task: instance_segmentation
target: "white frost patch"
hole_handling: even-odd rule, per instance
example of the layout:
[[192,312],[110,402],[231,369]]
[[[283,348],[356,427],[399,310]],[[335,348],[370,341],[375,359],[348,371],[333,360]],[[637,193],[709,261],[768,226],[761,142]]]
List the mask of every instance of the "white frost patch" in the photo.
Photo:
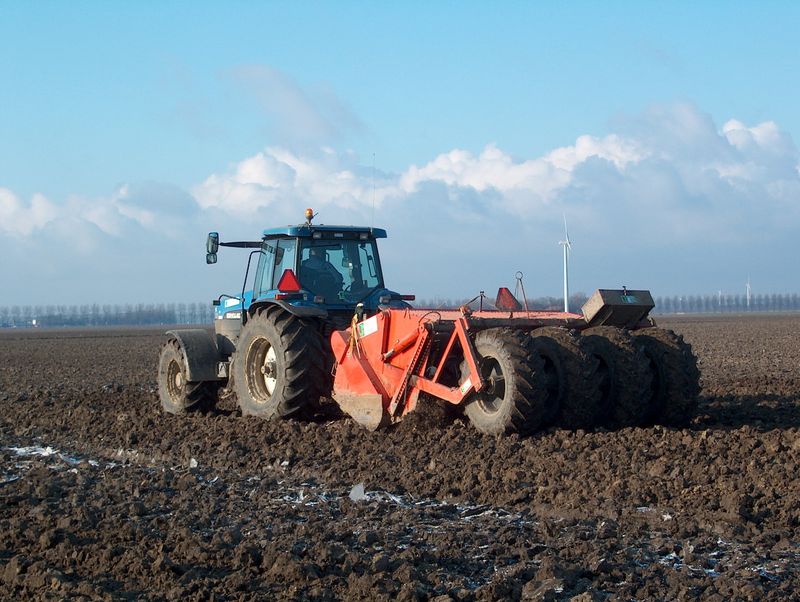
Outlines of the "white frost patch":
[[57,450],[49,446],[45,447],[35,446],[29,446],[27,447],[7,447],[6,449],[11,451],[20,456],[41,456],[45,457],[54,455],[58,453]]
[[[393,494],[382,490],[366,491],[364,483],[358,483],[351,487],[346,496],[351,502],[362,502],[376,504],[385,504],[407,509],[449,509],[450,517],[441,519],[447,521],[468,521],[487,518],[512,522],[516,524],[535,524],[535,522],[524,518],[520,515],[488,504],[474,505],[453,504],[443,500],[433,499],[416,499],[411,496]],[[302,482],[299,489],[283,490],[283,494],[278,497],[283,502],[308,506],[317,506],[321,504],[330,504],[344,499],[345,495],[330,492],[315,483]],[[278,486],[287,487],[284,481],[277,481]]]
[[358,502],[368,500],[363,483],[358,483],[351,488],[349,495],[350,500],[354,502]]
[[55,456],[69,465],[74,466],[78,465],[84,462],[88,462],[91,466],[95,467],[99,466],[99,462],[95,460],[87,460],[67,455],[52,447],[29,446],[27,447],[7,447],[6,450],[12,451],[15,455],[25,457],[37,456],[42,457],[50,457]]

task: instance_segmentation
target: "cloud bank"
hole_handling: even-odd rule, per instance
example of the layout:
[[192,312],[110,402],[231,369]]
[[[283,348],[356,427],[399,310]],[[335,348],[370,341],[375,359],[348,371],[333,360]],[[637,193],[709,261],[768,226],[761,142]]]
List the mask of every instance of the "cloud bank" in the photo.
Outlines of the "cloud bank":
[[78,288],[122,302],[86,275],[92,272],[115,273],[131,284],[116,290],[137,300],[209,297],[221,292],[220,282],[233,287],[243,272],[244,258],[232,256],[224,269],[211,274],[203,263],[202,240],[206,230],[219,229],[224,238],[257,237],[262,227],[299,222],[306,205],[314,208],[325,223],[374,223],[391,231],[382,256],[391,286],[423,296],[459,296],[513,282],[514,271],[524,270],[530,294],[557,294],[560,289],[560,252],[556,243],[562,235],[562,215],[566,214],[575,243],[573,258],[573,290],[626,285],[650,287],[660,294],[732,289],[749,274],[775,292],[796,288],[790,256],[797,255],[796,231],[800,225],[800,178],[797,149],[790,136],[771,121],[749,126],[734,118],[720,125],[691,104],[653,106],[644,113],[619,122],[614,133],[601,137],[584,135],[568,145],[531,159],[514,157],[492,143],[477,154],[457,148],[398,173],[374,172],[353,153],[324,148],[308,152],[273,145],[210,175],[187,192],[170,184],[144,183],[123,185],[106,198],[88,199],[76,196],[59,203],[37,194],[27,201],[0,187],[0,232],[16,243],[18,265],[3,268],[3,279],[25,296],[22,274],[36,273],[40,261],[74,275]]

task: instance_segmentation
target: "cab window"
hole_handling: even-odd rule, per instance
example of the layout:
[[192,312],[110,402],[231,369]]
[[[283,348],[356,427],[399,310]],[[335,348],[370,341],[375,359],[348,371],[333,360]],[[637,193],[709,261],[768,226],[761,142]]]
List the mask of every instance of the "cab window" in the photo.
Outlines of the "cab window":
[[360,301],[364,295],[381,284],[374,240],[315,240],[303,240],[300,256],[300,280],[303,287],[315,294],[324,297],[326,302],[335,302],[336,299],[349,303]]
[[264,294],[272,288],[272,283],[274,270],[276,251],[276,241],[272,240],[268,240],[263,243],[258,267],[258,271],[256,275],[256,284],[259,296]]
[[296,239],[279,239],[276,244],[274,270],[272,278],[272,289],[276,289],[279,282],[285,270],[290,269],[295,270]]

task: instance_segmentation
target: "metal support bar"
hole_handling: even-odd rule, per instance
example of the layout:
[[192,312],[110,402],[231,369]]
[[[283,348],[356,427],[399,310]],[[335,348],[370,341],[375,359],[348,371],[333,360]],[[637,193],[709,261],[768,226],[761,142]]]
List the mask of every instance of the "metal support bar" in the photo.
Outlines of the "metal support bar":
[[420,377],[412,377],[411,382],[412,386],[422,391],[455,405],[461,403],[466,395],[459,387],[451,387]]
[[479,370],[476,352],[467,333],[469,325],[466,319],[462,317],[455,321],[455,332],[459,338],[466,362],[470,370],[470,380],[475,391],[481,391],[485,383]]
[[456,330],[454,329],[443,352],[440,357],[439,364],[436,370],[434,375],[431,380],[433,382],[437,382],[440,377],[446,363],[445,359],[446,360],[449,356],[452,348],[456,340],[458,340],[458,336]]

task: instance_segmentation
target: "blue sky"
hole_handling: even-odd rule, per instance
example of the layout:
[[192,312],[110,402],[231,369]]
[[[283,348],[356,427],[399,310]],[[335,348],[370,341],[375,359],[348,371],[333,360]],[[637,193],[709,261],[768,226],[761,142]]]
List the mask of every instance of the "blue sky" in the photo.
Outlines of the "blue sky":
[[[10,249],[0,263],[8,303],[24,302],[34,293],[44,302],[139,301],[205,298],[239,285],[244,259],[230,256],[209,272],[201,254],[203,232],[215,228],[235,236],[255,236],[261,227],[299,220],[305,204],[320,206],[327,222],[371,220],[373,153],[378,191],[375,220],[391,230],[384,260],[389,283],[422,296],[460,296],[510,283],[517,268],[531,275],[531,295],[560,292],[560,221],[566,212],[575,241],[573,291],[622,285],[647,287],[659,294],[740,292],[749,273],[756,292],[796,292],[797,228],[800,224],[797,139],[800,128],[800,46],[796,40],[800,8],[789,2],[423,3],[4,2],[0,6],[0,228]],[[178,279],[171,262],[189,266]]]

